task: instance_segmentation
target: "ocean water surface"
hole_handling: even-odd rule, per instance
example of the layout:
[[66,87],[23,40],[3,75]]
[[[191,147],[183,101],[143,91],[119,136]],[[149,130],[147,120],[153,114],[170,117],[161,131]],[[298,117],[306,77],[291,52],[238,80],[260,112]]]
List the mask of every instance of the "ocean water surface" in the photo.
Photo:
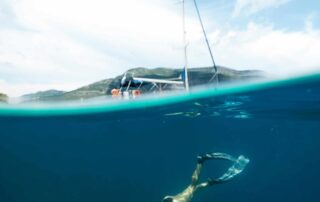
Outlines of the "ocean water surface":
[[[76,105],[0,106],[0,202],[160,202],[165,195],[173,195],[182,191],[191,182],[191,175],[196,165],[196,155],[211,152],[224,152],[237,156],[241,154],[251,159],[250,163],[242,174],[229,183],[216,185],[201,191],[195,195],[193,202],[232,202],[309,201],[320,202],[320,74],[295,79],[230,87],[216,90],[202,90],[188,94],[181,94],[123,102],[114,102],[106,104]],[[201,180],[219,176],[231,165],[227,162],[209,161],[204,165]]]

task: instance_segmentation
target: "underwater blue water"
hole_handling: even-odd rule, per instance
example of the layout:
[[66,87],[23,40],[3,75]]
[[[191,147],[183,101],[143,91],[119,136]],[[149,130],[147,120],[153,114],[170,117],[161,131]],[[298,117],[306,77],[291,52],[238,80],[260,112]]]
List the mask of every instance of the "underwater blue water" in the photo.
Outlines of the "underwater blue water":
[[[196,165],[196,155],[208,152],[225,152],[237,156],[242,154],[250,158],[250,163],[242,174],[229,183],[216,185],[196,193],[193,202],[230,201],[244,202],[285,201],[320,201],[320,76],[297,80],[296,82],[284,82],[261,89],[231,93],[193,97],[176,102],[142,106],[123,110],[80,113],[36,115],[11,113],[0,111],[0,202],[139,202],[160,202],[165,195],[172,195],[180,192],[191,182],[191,175]],[[204,166],[202,180],[220,175],[231,165],[227,162],[209,161]]]

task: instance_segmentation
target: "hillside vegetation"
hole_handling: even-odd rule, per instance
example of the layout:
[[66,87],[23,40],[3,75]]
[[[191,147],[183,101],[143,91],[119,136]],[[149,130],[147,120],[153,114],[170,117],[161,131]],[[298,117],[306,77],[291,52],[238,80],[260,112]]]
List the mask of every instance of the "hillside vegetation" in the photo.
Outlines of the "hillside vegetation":
[[4,93],[0,93],[0,102],[5,103],[9,102],[8,101],[8,96],[5,94]]
[[[32,96],[37,98],[37,100],[46,101],[59,101],[68,100],[87,99],[106,95],[110,95],[113,88],[119,88],[120,86],[121,80],[124,74],[122,74],[114,78],[110,78],[96,82],[91,84],[69,92],[61,92],[56,95],[46,96],[38,96],[41,94],[31,94]],[[220,83],[228,83],[233,82],[246,81],[252,79],[264,78],[264,73],[260,71],[253,70],[239,71],[224,67],[218,66],[218,74]],[[149,69],[147,68],[135,68],[127,71],[127,73],[136,77],[140,77],[158,79],[167,79],[176,78],[180,77],[182,73],[182,69],[162,68]],[[189,83],[191,88],[197,86],[210,84],[209,82],[213,75],[213,67],[204,67],[202,68],[192,68],[188,70],[189,78]],[[145,84],[142,88],[143,93],[148,93],[153,84]],[[167,89],[162,90],[170,90],[168,86]]]

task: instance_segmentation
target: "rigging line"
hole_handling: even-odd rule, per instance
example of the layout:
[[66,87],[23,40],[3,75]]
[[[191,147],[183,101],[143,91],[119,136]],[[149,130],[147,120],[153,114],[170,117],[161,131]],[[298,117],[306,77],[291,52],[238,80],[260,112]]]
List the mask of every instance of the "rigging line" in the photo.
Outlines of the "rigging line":
[[185,0],[182,0],[182,9],[183,25],[183,35],[184,51],[184,61],[185,65],[184,70],[185,79],[184,77],[185,88],[188,93],[189,91],[189,86],[188,69],[188,58],[187,51],[188,47],[186,35],[187,35],[186,28],[185,10]]
[[[217,76],[217,68],[212,52],[209,42],[205,29],[203,23],[201,16],[196,0],[194,0],[194,3],[198,16],[202,29],[205,39],[207,46],[209,50],[210,55],[213,65],[215,72],[215,74],[213,76],[210,80],[210,81]],[[218,77],[217,78],[218,80]]]

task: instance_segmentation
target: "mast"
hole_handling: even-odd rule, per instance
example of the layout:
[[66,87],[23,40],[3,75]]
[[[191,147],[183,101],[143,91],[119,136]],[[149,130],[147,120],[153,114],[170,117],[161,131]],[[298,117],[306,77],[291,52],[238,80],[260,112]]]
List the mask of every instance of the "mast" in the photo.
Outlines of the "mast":
[[194,3],[198,16],[201,26],[205,39],[210,55],[213,65],[214,70],[215,72],[213,76],[210,80],[211,81],[216,78],[216,81],[217,85],[219,81],[218,77],[218,73],[217,68],[213,55],[210,45],[205,29],[203,23],[200,13],[196,0],[194,0]]
[[183,35],[184,51],[184,58],[185,68],[184,66],[185,81],[184,79],[185,87],[186,91],[189,92],[189,87],[188,70],[188,65],[187,48],[188,44],[187,43],[187,39],[186,35],[187,35],[186,29],[185,14],[185,0],[182,0],[182,5],[183,21]]

